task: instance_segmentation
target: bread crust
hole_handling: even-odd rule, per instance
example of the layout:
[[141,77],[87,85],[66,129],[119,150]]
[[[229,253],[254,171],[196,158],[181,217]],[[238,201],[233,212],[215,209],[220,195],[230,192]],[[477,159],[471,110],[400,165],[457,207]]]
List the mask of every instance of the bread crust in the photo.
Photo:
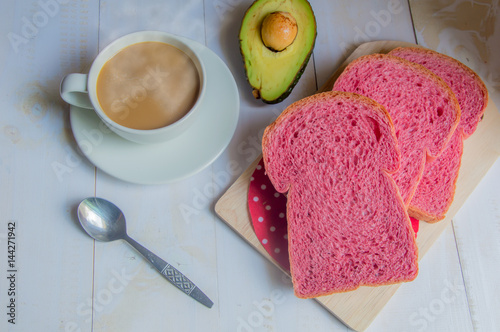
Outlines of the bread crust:
[[[484,97],[484,104],[481,111],[479,112],[477,117],[479,122],[482,117],[489,102],[489,94],[485,84],[478,74],[469,67],[464,64],[456,59],[452,57],[427,48],[419,47],[398,47],[391,51],[388,55],[392,56],[391,52],[392,53],[403,50],[410,50],[413,52],[419,53],[430,54],[435,57],[443,59],[446,61],[450,61],[457,65],[469,74],[477,84],[482,93]],[[464,139],[468,138],[473,133],[467,133],[463,132]],[[428,70],[425,66],[424,68]]]
[[[466,120],[462,117],[457,127],[455,135],[460,135],[463,140],[471,136],[476,129],[478,124],[482,118],[488,103],[489,97],[487,89],[484,83],[479,76],[470,68],[461,62],[449,56],[426,48],[416,47],[400,47],[391,51],[389,55],[399,56],[398,54],[404,57],[404,53],[422,55],[433,60],[438,61],[450,68],[450,72],[463,71],[467,77],[472,79],[476,88],[478,88],[483,97],[481,109],[478,111],[477,109],[463,110],[464,114],[473,115],[474,118],[466,117],[469,123],[464,123]],[[413,217],[431,223],[435,223],[444,219],[453,201],[456,189],[456,182],[458,178],[458,171],[452,180],[446,200],[446,204],[441,211],[437,214],[428,211],[424,208],[411,201],[408,207],[408,213]],[[458,169],[460,168],[462,151],[460,151],[460,157]],[[418,185],[416,192],[418,194]]]
[[[402,169],[394,175],[396,182],[400,188],[401,193],[406,206],[408,206],[424,173],[425,162],[436,158],[445,148],[450,140],[460,121],[461,110],[457,98],[451,89],[445,81],[428,69],[423,66],[392,55],[384,54],[371,54],[369,55],[361,56],[350,63],[339,77],[334,85],[333,89],[356,92],[354,88],[357,84],[354,80],[358,74],[358,70],[362,70],[366,69],[370,73],[368,75],[377,75],[375,65],[379,63],[389,63],[391,67],[401,68],[415,74],[415,76],[425,81],[442,93],[442,98],[446,98],[446,103],[448,110],[452,112],[448,115],[446,131],[442,132],[439,142],[430,142],[422,146],[422,149],[413,151],[409,148],[411,145],[408,137],[403,141],[399,141],[402,151],[406,151],[403,155],[402,164],[407,163],[411,168]],[[406,130],[403,122],[398,123],[397,119],[403,118],[404,111],[400,109],[394,113],[390,110],[388,111],[395,117],[398,128],[395,130]],[[407,180],[402,178],[408,171],[413,174]],[[391,97],[388,95],[383,95],[379,98],[386,99]],[[367,96],[372,97],[373,93],[368,93]],[[385,103],[381,100],[377,100],[380,102]],[[344,83],[347,87],[343,87]]]
[[[394,142],[397,142],[394,126],[391,118],[388,112],[383,106],[372,99],[358,94],[338,91],[330,91],[317,94],[307,97],[292,104],[285,109],[278,118],[265,129],[262,142],[263,153],[264,157],[263,159],[265,170],[269,169],[268,161],[270,162],[266,156],[270,145],[269,139],[273,134],[273,132],[297,110],[302,108],[312,103],[322,103],[327,100],[335,98],[340,101],[353,100],[364,103],[383,116],[389,125],[390,133]],[[415,274],[401,281],[373,284],[358,284],[351,288],[342,290],[333,290],[329,292],[309,294],[304,296],[298,292],[297,288],[295,288],[295,295],[300,298],[312,298],[329,295],[336,293],[346,292],[354,290],[362,286],[368,286],[373,287],[415,280],[418,273],[418,264],[415,270]],[[399,190],[390,174],[396,172],[398,168],[392,170],[388,170],[381,168],[381,170],[390,185],[392,190],[396,193],[395,199],[401,208],[405,206],[403,200],[399,194]],[[408,215],[406,215],[406,225],[411,233],[411,239],[413,239],[414,257],[418,257],[418,249],[415,239],[415,235]],[[280,192],[285,193],[294,191],[294,185],[291,183],[287,183],[285,188],[275,188]],[[293,284],[296,285],[297,281],[293,263],[291,260],[290,269]],[[287,201],[287,218],[289,218],[290,206],[290,201]],[[399,147],[396,144],[395,148],[398,155],[400,155]],[[290,235],[290,224],[288,224],[288,232]],[[289,252],[292,246],[289,242]]]
[[[444,219],[453,201],[454,196],[456,191],[456,183],[458,179],[459,171],[458,171],[451,185],[450,198],[447,204],[440,214],[433,214],[429,212],[419,208],[415,205],[410,204],[408,207],[408,213],[411,217],[430,223],[436,223]],[[460,156],[458,162],[458,170],[460,170],[462,160],[463,147],[460,151]],[[462,140],[464,139],[463,130],[458,133],[460,135]]]
[[[274,122],[267,126],[263,134],[262,145],[263,150],[268,148],[268,136],[279,124],[285,120],[287,116],[297,108],[308,104],[314,102],[332,98],[335,97],[349,100],[350,99],[357,99],[365,103],[374,107],[378,111],[386,117],[392,129],[392,135],[395,137],[394,125],[388,112],[385,107],[370,98],[358,94],[339,91],[328,91],[326,92],[317,93],[307,97],[306,97],[289,105],[278,117]],[[266,167],[266,161],[264,158],[264,164]],[[398,149],[398,153],[400,153],[399,148]]]
[[[424,75],[430,80],[435,82],[443,88],[449,95],[452,103],[457,115],[453,127],[454,129],[450,131],[450,133],[447,138],[444,142],[443,146],[446,146],[450,139],[453,133],[457,127],[460,121],[461,114],[461,110],[457,99],[454,93],[446,82],[440,77],[422,65],[413,62],[388,54],[372,54],[368,55],[362,56],[353,61],[347,66],[343,72],[340,77],[344,75],[348,75],[350,70],[359,62],[369,61],[371,59],[382,59],[386,58],[390,59],[395,62],[398,62],[410,67]],[[437,157],[436,155],[432,155],[429,151],[426,151],[428,157],[433,158]]]

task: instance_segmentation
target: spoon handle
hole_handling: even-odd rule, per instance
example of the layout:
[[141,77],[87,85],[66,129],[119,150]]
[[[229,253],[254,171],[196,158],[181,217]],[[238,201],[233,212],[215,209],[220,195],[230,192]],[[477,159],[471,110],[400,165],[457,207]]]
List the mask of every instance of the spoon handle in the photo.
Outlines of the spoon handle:
[[212,307],[213,303],[195,284],[179,271],[175,268],[156,255],[127,235],[124,239],[126,241],[131,245],[149,261],[164,277],[179,289],[202,304],[210,308]]

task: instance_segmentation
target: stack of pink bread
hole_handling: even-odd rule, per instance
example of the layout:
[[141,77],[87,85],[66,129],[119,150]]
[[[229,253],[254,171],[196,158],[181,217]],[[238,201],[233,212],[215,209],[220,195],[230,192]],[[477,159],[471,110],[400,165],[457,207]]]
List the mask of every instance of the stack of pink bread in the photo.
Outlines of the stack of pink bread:
[[474,132],[487,104],[487,90],[478,76],[467,67],[450,57],[423,48],[397,48],[387,55],[377,54],[361,57],[351,63],[338,78],[332,91],[314,95],[292,104],[266,130],[263,137],[263,159],[267,174],[278,192],[288,193],[287,211],[289,252],[292,278],[296,296],[306,298],[353,290],[363,285],[376,286],[414,280],[418,272],[417,247],[409,216],[432,222],[443,219],[452,201],[462,153],[462,141]]
[[398,48],[388,53],[426,67],[445,81],[456,95],[461,111],[461,116],[459,124],[442,153],[433,161],[426,164],[423,173],[416,190],[409,204],[409,214],[414,217],[429,222],[436,222],[443,219],[453,200],[463,149],[463,140],[471,136],[477,128],[488,102],[488,93],[484,84],[477,74],[457,60],[442,54],[422,48]]

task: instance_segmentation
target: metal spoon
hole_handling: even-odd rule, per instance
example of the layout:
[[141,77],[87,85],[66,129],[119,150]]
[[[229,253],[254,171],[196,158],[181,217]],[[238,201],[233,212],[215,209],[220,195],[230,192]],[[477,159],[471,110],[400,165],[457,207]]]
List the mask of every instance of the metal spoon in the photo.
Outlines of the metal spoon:
[[78,207],[78,218],[85,231],[93,238],[97,240],[106,242],[120,239],[124,240],[130,244],[150,262],[165,278],[182,291],[207,307],[211,308],[213,303],[199,288],[179,271],[128,236],[126,229],[125,217],[120,209],[112,203],[104,199],[95,197],[90,197],[83,200]]

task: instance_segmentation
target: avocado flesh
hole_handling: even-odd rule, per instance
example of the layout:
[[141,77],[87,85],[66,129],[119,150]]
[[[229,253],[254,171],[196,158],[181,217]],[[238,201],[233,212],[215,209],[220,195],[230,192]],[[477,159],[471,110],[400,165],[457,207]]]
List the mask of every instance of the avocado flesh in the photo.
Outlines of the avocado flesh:
[[[305,0],[256,0],[247,11],[243,19],[240,32],[240,48],[244,62],[248,81],[253,88],[259,92],[260,98],[267,103],[275,103],[283,101],[290,93],[304,71],[314,47],[316,35],[316,21],[310,4]],[[282,51],[278,52],[272,51],[264,45],[261,36],[261,23],[267,15],[278,11],[289,12],[296,20],[298,29],[296,37],[292,44]]]

